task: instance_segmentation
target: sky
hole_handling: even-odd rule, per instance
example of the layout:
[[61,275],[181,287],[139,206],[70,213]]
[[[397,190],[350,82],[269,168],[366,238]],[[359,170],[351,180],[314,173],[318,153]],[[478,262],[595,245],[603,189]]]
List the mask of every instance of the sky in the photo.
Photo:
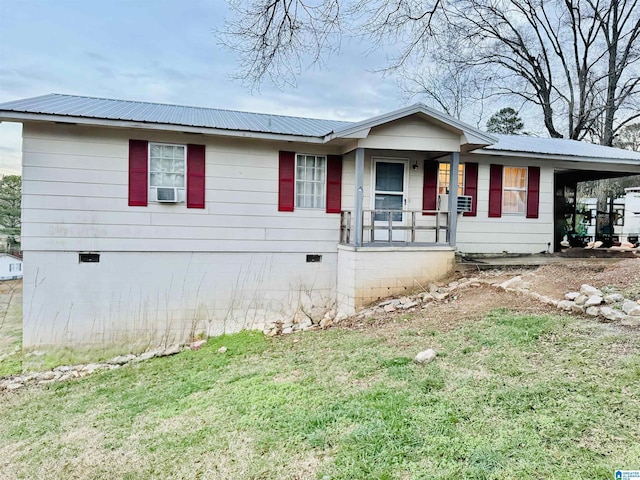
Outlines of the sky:
[[[327,60],[323,68],[313,67],[303,72],[295,89],[280,90],[265,82],[255,94],[239,82],[231,79],[237,65],[237,59],[219,44],[213,32],[230,13],[225,0],[0,0],[0,103],[51,93],[71,94],[281,114],[345,120],[360,120],[407,105],[393,78],[383,78],[373,71],[385,65],[388,52],[378,51],[365,56],[366,45],[344,41],[340,52]],[[0,124],[0,174],[20,174],[21,125],[5,122]]]

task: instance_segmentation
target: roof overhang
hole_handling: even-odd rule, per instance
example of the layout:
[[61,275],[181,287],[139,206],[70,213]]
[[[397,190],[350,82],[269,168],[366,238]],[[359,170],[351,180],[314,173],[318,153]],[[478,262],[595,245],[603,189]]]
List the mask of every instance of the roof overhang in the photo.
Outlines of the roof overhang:
[[321,137],[283,134],[202,127],[186,126],[173,124],[129,121],[61,115],[28,113],[9,111],[0,111],[0,121],[19,122],[50,122],[73,125],[96,126],[115,128],[132,128],[198,134],[239,138],[247,138],[267,140],[320,144],[326,143],[325,138]]
[[558,161],[579,163],[593,163],[607,165],[624,165],[640,167],[640,161],[626,158],[610,158],[586,156],[570,155],[529,152],[503,150],[480,148],[469,153],[474,155],[499,156],[505,156],[519,158],[529,158],[543,160]]

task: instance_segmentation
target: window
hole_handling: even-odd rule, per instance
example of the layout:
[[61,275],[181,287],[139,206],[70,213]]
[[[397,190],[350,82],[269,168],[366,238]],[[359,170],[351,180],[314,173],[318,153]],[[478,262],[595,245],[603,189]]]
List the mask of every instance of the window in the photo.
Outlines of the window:
[[326,156],[297,154],[296,157],[296,183],[295,206],[303,208],[325,208]]
[[151,188],[162,187],[175,187],[185,189],[186,155],[186,149],[184,145],[177,145],[150,143],[149,154],[149,185]]
[[9,272],[21,272],[22,270],[22,264],[18,263],[12,263],[10,264],[9,265]]
[[[450,163],[439,163],[438,188],[438,194],[446,194],[449,192],[450,172]],[[458,173],[458,196],[463,195],[464,189],[464,164],[459,164]]]
[[504,167],[503,182],[503,213],[508,214],[525,214],[527,207],[527,167]]

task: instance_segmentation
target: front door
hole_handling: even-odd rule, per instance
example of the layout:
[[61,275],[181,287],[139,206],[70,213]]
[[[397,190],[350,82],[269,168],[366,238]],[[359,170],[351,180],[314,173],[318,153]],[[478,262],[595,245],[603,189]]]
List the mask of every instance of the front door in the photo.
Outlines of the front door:
[[405,242],[407,232],[403,230],[394,230],[394,227],[404,226],[405,216],[402,211],[406,201],[406,174],[408,161],[400,159],[374,159],[374,203],[373,207],[375,211],[374,222],[375,227],[385,227],[385,229],[376,229],[374,233],[374,241],[389,241],[389,220],[391,220],[391,241]]

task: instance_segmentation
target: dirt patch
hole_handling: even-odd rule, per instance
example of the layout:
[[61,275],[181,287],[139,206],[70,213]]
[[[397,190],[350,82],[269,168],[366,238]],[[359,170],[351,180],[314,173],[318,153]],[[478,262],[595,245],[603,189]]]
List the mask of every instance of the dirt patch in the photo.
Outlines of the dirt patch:
[[[450,297],[446,301],[423,304],[410,311],[397,311],[389,313],[380,313],[368,318],[354,316],[341,323],[341,327],[352,329],[367,329],[386,336],[397,334],[399,323],[408,328],[432,329],[444,332],[471,320],[477,319],[498,308],[507,308],[512,311],[523,314],[558,314],[558,309],[530,296],[500,289],[492,285],[520,275],[530,286],[530,291],[555,299],[563,299],[565,293],[580,289],[581,284],[587,284],[610,291],[631,292],[636,289],[640,299],[640,259],[626,259],[619,262],[605,264],[586,261],[579,261],[546,265],[533,269],[500,269],[478,272],[473,275],[481,280],[481,286],[460,288],[452,291]],[[440,285],[445,285],[455,278],[449,278]]]

